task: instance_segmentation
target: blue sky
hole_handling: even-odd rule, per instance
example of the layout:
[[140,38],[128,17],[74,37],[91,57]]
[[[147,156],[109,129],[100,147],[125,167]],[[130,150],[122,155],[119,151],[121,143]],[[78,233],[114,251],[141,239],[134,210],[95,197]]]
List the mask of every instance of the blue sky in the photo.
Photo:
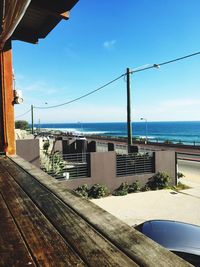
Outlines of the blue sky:
[[[23,105],[15,105],[16,118],[30,120],[30,113],[21,117],[16,117],[30,109],[30,105],[41,106],[50,106],[69,101],[97,88],[124,73],[127,67],[132,69],[149,64],[158,63],[200,51],[200,0],[127,0],[123,1],[113,0],[92,1],[88,0],[80,0],[72,10],[68,21],[63,21],[43,40],[36,45],[15,41],[13,43],[13,61],[16,83],[16,88],[22,90],[24,101]],[[132,74],[132,120],[137,121],[144,116],[148,121],[195,120],[200,120],[200,55],[156,69]],[[35,121],[48,122],[83,122],[126,121],[126,83],[123,78],[94,94],[75,103],[58,108],[34,111]]]

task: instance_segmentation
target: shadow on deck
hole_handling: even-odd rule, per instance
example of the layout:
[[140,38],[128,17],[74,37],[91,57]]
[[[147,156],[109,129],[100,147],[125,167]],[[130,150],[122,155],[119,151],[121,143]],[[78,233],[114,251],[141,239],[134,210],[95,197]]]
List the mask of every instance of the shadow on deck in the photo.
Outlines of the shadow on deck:
[[89,201],[79,197],[74,193],[68,190],[60,183],[19,157],[16,156],[10,159],[2,157],[0,159],[0,266],[51,266],[55,267],[64,266],[127,266],[190,266],[190,265],[170,252],[166,250],[113,216]]

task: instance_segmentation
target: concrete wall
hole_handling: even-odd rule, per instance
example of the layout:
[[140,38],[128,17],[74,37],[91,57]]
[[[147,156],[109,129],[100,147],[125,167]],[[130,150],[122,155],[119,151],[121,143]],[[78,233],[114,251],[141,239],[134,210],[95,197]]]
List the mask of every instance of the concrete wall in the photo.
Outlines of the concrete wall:
[[[66,187],[70,189],[74,189],[83,184],[88,184],[89,186],[97,183],[104,184],[108,187],[111,192],[117,188],[123,182],[127,182],[130,184],[137,180],[138,180],[141,186],[144,186],[150,177],[151,178],[155,173],[141,174],[133,175],[129,176],[119,177],[116,176],[116,156],[115,152],[111,151],[109,152],[95,152],[90,154],[91,156],[90,165],[91,163],[91,177],[86,178],[82,178],[64,181],[61,183],[64,183]],[[176,177],[175,152],[171,151],[159,151],[155,153],[155,172],[164,171],[168,173],[172,178],[171,184],[176,184]]]
[[176,152],[172,151],[156,151],[155,156],[155,168],[156,172],[160,171],[165,172],[167,172],[172,179],[171,181],[171,185],[173,185],[177,183],[177,165]]
[[37,139],[26,139],[22,140],[16,140],[16,154],[21,157],[28,161],[30,163],[36,166],[36,167],[40,167],[40,157],[39,140]]
[[61,140],[58,140],[54,141],[53,149],[54,148],[53,150],[55,151],[58,151],[62,153],[63,151],[63,141]]

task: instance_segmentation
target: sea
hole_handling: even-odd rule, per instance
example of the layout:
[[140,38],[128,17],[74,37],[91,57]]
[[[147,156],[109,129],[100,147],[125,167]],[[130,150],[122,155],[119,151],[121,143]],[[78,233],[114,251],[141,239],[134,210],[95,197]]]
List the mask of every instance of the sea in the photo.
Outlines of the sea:
[[[160,142],[169,141],[176,143],[200,145],[200,121],[176,121],[170,122],[149,122],[144,121],[140,122],[132,122],[132,134],[134,138],[143,139],[147,137],[148,141]],[[64,132],[69,132],[74,134],[91,135],[98,135],[112,137],[127,137],[127,124],[124,122],[107,122],[89,123],[78,122],[74,123],[43,123],[33,125],[41,130],[43,129],[52,130],[58,130]]]

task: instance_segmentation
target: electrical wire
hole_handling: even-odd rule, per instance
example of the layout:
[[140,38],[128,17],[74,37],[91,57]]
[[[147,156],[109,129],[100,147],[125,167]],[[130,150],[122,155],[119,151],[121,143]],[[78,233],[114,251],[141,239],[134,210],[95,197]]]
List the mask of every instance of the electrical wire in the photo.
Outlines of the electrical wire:
[[100,90],[113,83],[121,78],[127,74],[123,74],[118,77],[109,82],[98,88],[83,95],[67,102],[60,104],[52,106],[44,107],[35,107],[34,105],[34,109],[49,109],[58,107],[66,105],[72,103],[88,96]]
[[190,54],[185,56],[170,60],[170,61],[163,62],[158,64],[154,64],[150,66],[139,69],[137,67],[134,71],[134,69],[130,72],[133,73],[139,72],[153,68],[158,68],[163,65],[165,65],[176,62],[177,61],[178,61],[191,57],[195,56],[200,54],[200,52],[195,52],[197,53]]
[[[127,73],[125,73],[123,74],[109,82],[98,88],[83,95],[67,102],[61,104],[45,107],[35,107],[34,105],[34,109],[49,109],[58,107],[70,104],[88,96],[102,89],[118,80],[123,77],[126,77]],[[136,68],[131,71],[130,70],[130,74],[143,71],[154,68],[158,68],[161,66],[173,63],[177,61],[183,60],[187,58],[195,56],[200,54],[200,52],[196,52],[196,53],[191,54],[181,57],[167,61],[159,63],[160,64],[155,64],[139,69],[141,68]]]
[[27,114],[32,110],[30,108],[29,110],[22,114],[15,117],[16,118],[22,117],[23,116]]

